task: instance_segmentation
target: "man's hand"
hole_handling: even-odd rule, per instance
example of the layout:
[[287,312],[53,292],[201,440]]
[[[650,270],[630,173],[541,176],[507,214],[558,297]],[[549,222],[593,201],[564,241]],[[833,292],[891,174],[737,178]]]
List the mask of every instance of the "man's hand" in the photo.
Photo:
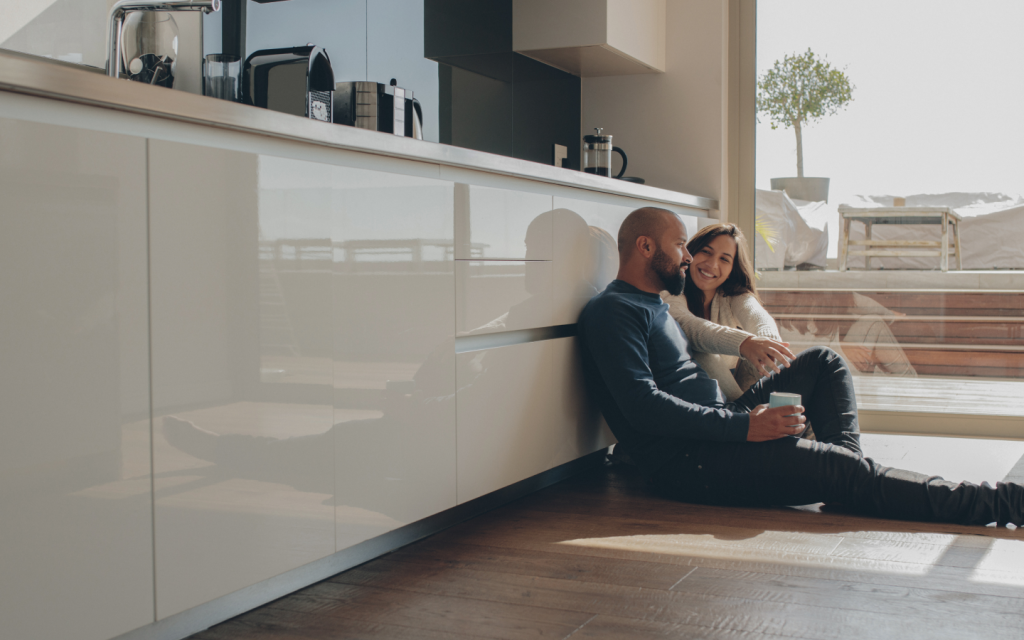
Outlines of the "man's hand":
[[795,356],[788,348],[789,343],[782,342],[767,338],[752,336],[740,343],[740,354],[751,363],[759,374],[766,375],[772,372],[779,373],[782,367],[787,366]]
[[754,442],[761,442],[768,441],[791,435],[796,436],[804,431],[806,419],[803,415],[804,407],[799,405],[777,407],[769,410],[767,403],[755,407],[749,414],[750,418],[747,441]]

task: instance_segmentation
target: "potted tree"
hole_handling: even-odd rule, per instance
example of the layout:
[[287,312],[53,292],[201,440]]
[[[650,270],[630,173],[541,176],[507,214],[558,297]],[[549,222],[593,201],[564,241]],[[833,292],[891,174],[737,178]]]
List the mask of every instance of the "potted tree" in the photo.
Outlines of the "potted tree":
[[757,109],[768,116],[772,129],[793,127],[796,135],[797,177],[771,179],[772,190],[785,190],[792,198],[810,201],[827,201],[829,178],[804,177],[802,134],[804,126],[841,110],[852,100],[853,86],[843,71],[834,68],[824,59],[817,57],[809,48],[806,53],[789,55],[778,61],[758,80]]

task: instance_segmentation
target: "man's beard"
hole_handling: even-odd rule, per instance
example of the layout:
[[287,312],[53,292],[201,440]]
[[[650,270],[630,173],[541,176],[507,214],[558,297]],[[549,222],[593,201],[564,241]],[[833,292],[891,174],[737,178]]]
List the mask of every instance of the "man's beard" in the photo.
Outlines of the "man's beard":
[[659,279],[663,287],[670,294],[676,296],[680,295],[684,288],[685,278],[681,264],[672,262],[668,255],[659,248],[657,248],[651,264],[652,268]]

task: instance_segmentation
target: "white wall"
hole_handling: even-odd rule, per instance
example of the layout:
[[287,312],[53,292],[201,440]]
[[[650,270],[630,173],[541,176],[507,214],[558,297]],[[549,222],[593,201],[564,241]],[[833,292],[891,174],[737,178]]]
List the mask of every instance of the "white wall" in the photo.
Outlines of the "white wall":
[[723,114],[725,77],[723,61],[727,51],[727,4],[722,0],[667,0],[666,73],[586,78],[582,82],[582,134],[592,133],[594,127],[603,127],[606,134],[612,134],[615,145],[623,148],[629,157],[628,175],[645,178],[649,185],[722,200],[725,178],[722,171],[726,120]]

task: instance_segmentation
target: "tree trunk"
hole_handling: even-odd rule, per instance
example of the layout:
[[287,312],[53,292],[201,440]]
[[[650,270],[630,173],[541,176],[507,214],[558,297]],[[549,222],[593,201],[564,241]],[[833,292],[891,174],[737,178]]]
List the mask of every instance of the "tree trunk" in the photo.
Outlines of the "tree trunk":
[[793,124],[796,136],[797,169],[797,177],[802,178],[804,177],[802,144],[802,135],[801,122],[797,119]]

